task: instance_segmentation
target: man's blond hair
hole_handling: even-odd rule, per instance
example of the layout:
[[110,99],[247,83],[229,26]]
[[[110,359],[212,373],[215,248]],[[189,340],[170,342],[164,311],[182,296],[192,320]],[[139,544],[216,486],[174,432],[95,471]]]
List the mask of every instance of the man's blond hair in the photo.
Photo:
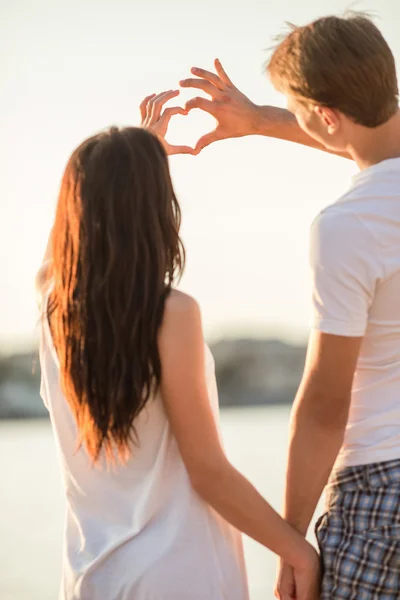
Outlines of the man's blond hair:
[[367,16],[353,13],[346,17],[327,16],[302,27],[291,26],[291,31],[282,39],[275,49],[267,66],[267,70],[274,86],[280,91],[317,105],[339,110],[357,123],[367,127],[376,127],[388,121],[398,110],[398,89],[395,62],[392,52],[379,30]]

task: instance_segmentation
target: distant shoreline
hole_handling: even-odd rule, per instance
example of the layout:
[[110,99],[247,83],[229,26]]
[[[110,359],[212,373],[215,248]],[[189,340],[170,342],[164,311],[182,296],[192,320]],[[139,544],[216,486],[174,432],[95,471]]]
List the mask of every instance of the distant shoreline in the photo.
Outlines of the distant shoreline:
[[[251,407],[289,405],[293,402],[303,372],[306,349],[304,345],[298,346],[275,340],[239,339],[225,339],[210,345],[215,359],[216,370],[221,408],[230,407]],[[39,395],[40,381],[40,368],[36,350],[0,358],[0,420],[48,419],[48,413]]]

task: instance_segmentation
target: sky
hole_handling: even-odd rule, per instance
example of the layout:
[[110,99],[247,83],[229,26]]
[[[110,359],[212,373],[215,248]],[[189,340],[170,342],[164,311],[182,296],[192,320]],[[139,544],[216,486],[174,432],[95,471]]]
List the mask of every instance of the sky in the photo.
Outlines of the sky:
[[[16,0],[0,3],[0,162],[0,352],[14,350],[32,342],[37,328],[37,314],[33,284],[53,220],[60,180],[70,153],[84,138],[112,124],[139,125],[139,104],[146,95],[177,87],[179,80],[189,75],[191,65],[212,69],[214,57],[219,57],[233,82],[256,103],[284,106],[284,98],[275,92],[262,69],[275,36],[283,31],[286,20],[300,25],[326,14],[340,14],[348,7],[372,12],[399,62],[400,44],[396,29],[400,16],[399,0],[371,0],[354,4],[337,0],[248,0],[234,3],[230,0],[177,0],[144,2],[137,0],[68,0]],[[209,340],[229,336],[272,336],[298,341],[306,337],[310,311],[308,261],[308,236],[311,223],[320,210],[344,193],[357,169],[352,162],[279,140],[255,136],[220,142],[204,150],[199,156],[170,157],[171,172],[183,213],[182,235],[188,254],[187,270],[179,287],[197,298],[202,308],[205,331]],[[170,127],[169,141],[194,144],[198,137],[215,126],[213,118],[196,110],[187,117],[177,117]],[[183,90],[179,102],[183,103],[198,91]]]

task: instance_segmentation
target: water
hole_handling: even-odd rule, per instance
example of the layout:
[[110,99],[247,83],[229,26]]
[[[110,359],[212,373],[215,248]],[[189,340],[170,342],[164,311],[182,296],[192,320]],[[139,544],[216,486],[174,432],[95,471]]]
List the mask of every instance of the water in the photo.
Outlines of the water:
[[[0,424],[0,471],[2,475],[0,501],[0,600],[56,600],[60,575],[64,501],[54,444],[49,423],[45,421],[28,421],[24,422],[4,422]],[[222,412],[222,425],[226,449],[234,465],[245,474],[274,507],[279,509],[282,499],[289,410],[285,407],[269,408],[231,409]],[[275,557],[267,550],[255,542],[245,538],[245,551],[252,600],[273,600],[272,590],[275,572]]]

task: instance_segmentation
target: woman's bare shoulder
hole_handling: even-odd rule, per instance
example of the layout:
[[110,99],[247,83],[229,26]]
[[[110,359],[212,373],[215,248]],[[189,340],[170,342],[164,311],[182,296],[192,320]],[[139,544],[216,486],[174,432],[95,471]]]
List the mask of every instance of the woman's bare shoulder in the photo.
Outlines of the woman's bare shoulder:
[[170,293],[166,301],[165,308],[166,317],[170,315],[193,315],[201,311],[198,302],[191,296],[183,292],[173,289]]
[[201,332],[202,328],[200,307],[197,301],[189,295],[176,290],[172,290],[167,299],[165,305],[163,320],[160,333],[164,340],[168,339],[170,343],[175,341],[176,343],[181,338],[187,338],[190,333]]

